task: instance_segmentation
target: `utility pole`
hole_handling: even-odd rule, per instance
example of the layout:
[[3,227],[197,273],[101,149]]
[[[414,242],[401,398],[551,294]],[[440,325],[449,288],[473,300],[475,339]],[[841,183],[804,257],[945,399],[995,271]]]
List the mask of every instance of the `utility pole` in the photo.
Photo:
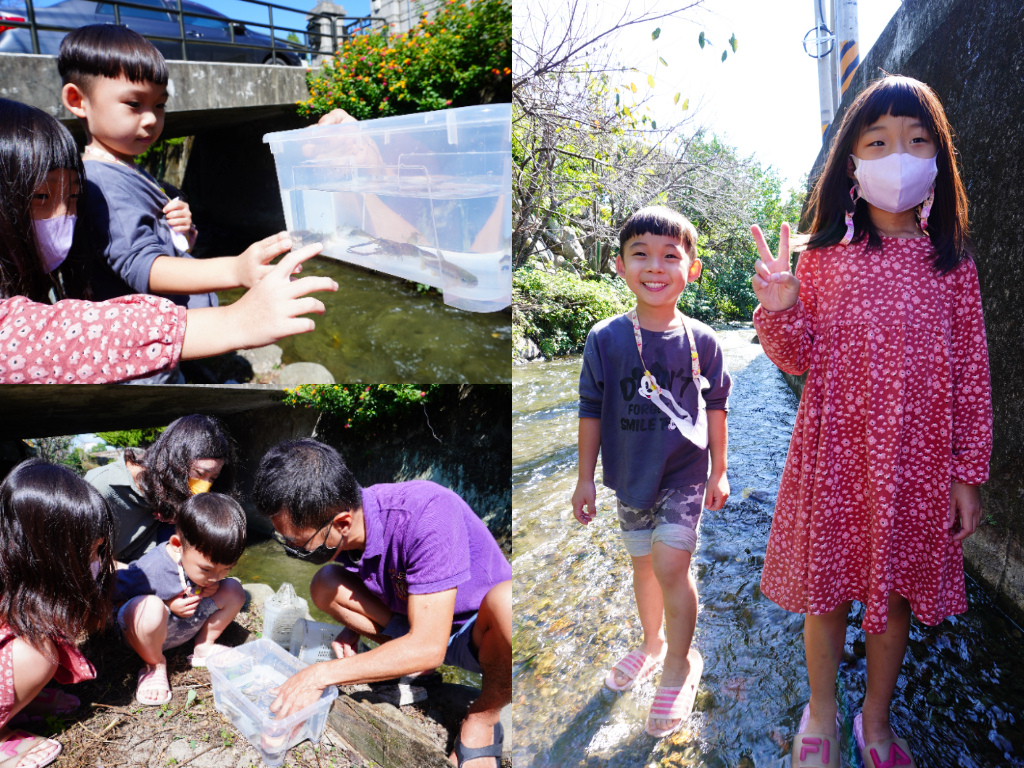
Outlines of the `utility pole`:
[[[812,0],[814,8],[815,24],[813,43],[814,47],[814,54],[808,50],[808,54],[817,59],[818,67],[820,114],[820,123],[823,140],[827,130],[831,124],[835,113],[834,100],[835,81],[832,74],[829,58],[835,47],[835,39],[826,23],[823,7],[823,3],[830,0]],[[807,36],[805,36],[804,46],[807,50]]]
[[836,0],[837,6],[837,19],[836,26],[838,42],[837,60],[839,64],[838,69],[839,101],[844,96],[859,65],[858,0]]

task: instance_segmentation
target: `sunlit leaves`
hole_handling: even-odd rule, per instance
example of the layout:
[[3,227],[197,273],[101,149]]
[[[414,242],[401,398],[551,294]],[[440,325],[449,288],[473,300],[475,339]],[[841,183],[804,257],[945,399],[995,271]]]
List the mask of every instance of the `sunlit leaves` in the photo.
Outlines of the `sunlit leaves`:
[[652,33],[652,40],[655,41],[660,37],[661,31],[660,27],[655,29]]
[[681,95],[678,91],[674,96],[673,103],[678,105]]
[[638,91],[637,87],[635,83],[631,82],[630,84],[630,88],[631,90],[634,94]]
[[698,41],[702,50],[705,46],[706,42],[705,32],[701,30]]
[[668,65],[666,61],[663,57],[660,56],[658,57],[660,62],[663,66],[667,67]]
[[723,50],[721,58],[721,62],[725,62],[727,58],[728,52],[727,50]]
[[649,86],[649,87],[654,88],[655,86],[655,81],[653,75],[648,74],[647,77],[647,82]]
[[733,53],[736,53],[738,45],[738,41],[734,32],[728,41],[732,49]]

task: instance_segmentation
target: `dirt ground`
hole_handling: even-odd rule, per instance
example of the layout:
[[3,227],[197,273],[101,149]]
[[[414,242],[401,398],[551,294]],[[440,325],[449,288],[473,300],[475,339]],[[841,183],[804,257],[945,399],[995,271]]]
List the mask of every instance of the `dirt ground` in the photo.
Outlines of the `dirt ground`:
[[[209,671],[191,668],[187,659],[193,643],[166,652],[173,697],[170,703],[159,707],[139,705],[134,699],[137,672],[142,664],[138,656],[113,633],[91,637],[81,648],[97,669],[97,679],[70,686],[51,685],[77,695],[83,705],[73,713],[20,724],[25,730],[57,739],[64,748],[54,767],[65,768],[257,768],[264,765],[261,756],[215,708]],[[284,764],[287,768],[372,768],[328,726],[318,746],[305,742],[287,752]],[[450,735],[458,721],[440,723],[432,719],[439,715],[429,702],[401,707],[402,712],[417,721],[441,749],[450,747]],[[262,620],[261,610],[242,611],[219,641],[227,645],[238,645],[259,636]]]

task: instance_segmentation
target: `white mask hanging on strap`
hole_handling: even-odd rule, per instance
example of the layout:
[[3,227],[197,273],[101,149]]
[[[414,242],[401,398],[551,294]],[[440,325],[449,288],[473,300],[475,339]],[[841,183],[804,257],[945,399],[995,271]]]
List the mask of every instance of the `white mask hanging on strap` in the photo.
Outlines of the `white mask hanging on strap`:
[[676,402],[672,394],[659,386],[643,361],[641,332],[635,307],[629,313],[644,373],[638,391],[645,398],[649,400],[670,419],[669,429],[678,429],[682,437],[689,441],[702,450],[708,446],[708,433],[705,401],[701,390],[710,389],[710,382],[701,375],[698,356],[692,331],[683,315],[683,325],[690,346],[692,374],[697,391],[698,412],[695,420]]

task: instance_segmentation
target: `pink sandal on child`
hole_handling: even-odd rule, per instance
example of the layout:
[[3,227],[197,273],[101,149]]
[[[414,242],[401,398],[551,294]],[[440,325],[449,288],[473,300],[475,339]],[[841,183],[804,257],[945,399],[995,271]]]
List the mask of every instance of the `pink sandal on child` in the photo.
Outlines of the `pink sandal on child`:
[[[170,702],[172,698],[172,693],[169,683],[165,663],[156,665],[147,665],[138,672],[138,682],[135,695],[136,701],[140,704],[148,706],[160,706]],[[148,698],[155,694],[160,695],[159,699]]]
[[0,732],[0,768],[41,768],[53,762],[61,752],[62,748],[61,744],[54,740],[36,736],[25,731],[2,728]]
[[[641,683],[649,677],[664,659],[667,652],[667,644],[663,643],[661,653],[656,657],[647,655],[641,649],[634,649],[614,665],[605,678],[604,685],[610,689],[617,692],[629,691],[636,683]],[[625,685],[616,684],[615,675],[616,670],[630,678]]]
[[[679,687],[666,687],[658,686],[645,727],[648,734],[657,738],[662,738],[676,732],[691,715],[703,669],[703,659],[697,650],[691,647],[688,655],[689,671],[683,685]],[[668,719],[677,721],[674,725],[666,729],[657,729],[652,726],[653,719]]]
[[791,753],[791,768],[840,768],[841,762],[838,739],[839,729],[838,715],[835,735],[805,732],[810,718],[809,704],[804,708],[797,734],[794,738]]
[[8,721],[7,725],[21,725],[36,722],[40,722],[47,716],[68,714],[78,709],[81,705],[80,699],[72,695],[58,689],[46,687],[39,694]]
[[900,768],[916,768],[907,740],[898,737],[890,730],[890,740],[882,739],[866,746],[863,731],[862,713],[858,713],[855,718],[853,728],[855,740],[860,750],[865,768],[881,768],[885,767]]

